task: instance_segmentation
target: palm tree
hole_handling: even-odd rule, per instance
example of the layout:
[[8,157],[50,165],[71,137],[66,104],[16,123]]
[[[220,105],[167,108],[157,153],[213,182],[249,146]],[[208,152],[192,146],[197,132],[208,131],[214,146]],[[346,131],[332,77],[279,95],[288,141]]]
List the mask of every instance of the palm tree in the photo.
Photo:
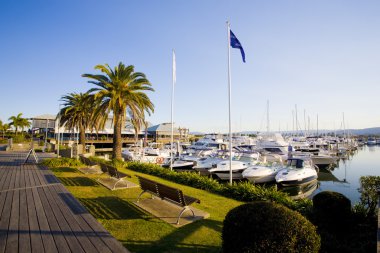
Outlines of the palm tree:
[[28,119],[20,117],[22,116],[22,113],[20,113],[16,116],[11,116],[8,120],[12,121],[8,124],[11,125],[13,125],[15,128],[15,133],[17,134],[19,126],[22,130],[26,127],[30,127],[31,123],[28,120]]
[[21,118],[19,124],[20,129],[21,127],[21,132],[23,133],[24,128],[27,128],[31,126],[31,124],[28,119],[24,118]]
[[138,135],[141,129],[141,128],[145,123],[145,116],[144,111],[138,111],[138,115],[130,113],[131,121],[131,123],[134,129],[135,133],[135,142],[137,145],[138,139]]
[[65,126],[70,129],[75,128],[79,128],[79,144],[82,144],[82,151],[85,152],[85,130],[94,126],[97,118],[96,110],[93,109],[96,107],[94,99],[94,96],[88,93],[69,93],[69,94],[62,96],[60,100],[64,102],[64,107],[60,110],[57,116],[60,120],[60,126],[66,125]]
[[145,111],[149,114],[154,111],[154,105],[144,91],[154,91],[144,73],[138,72],[134,72],[134,65],[125,66],[121,61],[113,70],[108,64],[95,66],[95,69],[100,70],[104,75],[83,74],[82,77],[93,79],[87,82],[94,84],[99,87],[90,89],[89,92],[95,92],[95,97],[99,104],[99,108],[107,116],[112,110],[113,116],[113,124],[114,128],[113,141],[113,148],[112,155],[114,159],[121,159],[121,151],[122,143],[121,132],[123,124],[126,119],[126,115],[127,107],[133,115],[138,115],[141,111]]
[[9,128],[10,127],[9,124],[3,124],[3,123],[0,119],[0,131],[2,131],[3,140],[5,137],[5,133]]

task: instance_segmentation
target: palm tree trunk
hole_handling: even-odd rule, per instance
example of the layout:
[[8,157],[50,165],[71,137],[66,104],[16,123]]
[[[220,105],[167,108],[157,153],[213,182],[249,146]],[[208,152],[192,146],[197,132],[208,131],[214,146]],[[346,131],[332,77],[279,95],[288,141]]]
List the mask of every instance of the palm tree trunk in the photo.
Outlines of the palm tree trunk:
[[122,141],[121,137],[122,121],[123,113],[121,112],[117,112],[119,113],[115,113],[114,117],[115,117],[114,131],[113,136],[113,148],[112,155],[113,159],[117,159],[121,160],[121,155]]
[[135,144],[137,144],[138,140],[138,132],[139,132],[137,128],[134,128],[135,134]]
[[85,152],[86,139],[85,138],[85,129],[82,124],[81,126],[80,124],[80,131],[79,136],[80,134],[79,139],[79,143],[82,144],[82,154],[86,153]]

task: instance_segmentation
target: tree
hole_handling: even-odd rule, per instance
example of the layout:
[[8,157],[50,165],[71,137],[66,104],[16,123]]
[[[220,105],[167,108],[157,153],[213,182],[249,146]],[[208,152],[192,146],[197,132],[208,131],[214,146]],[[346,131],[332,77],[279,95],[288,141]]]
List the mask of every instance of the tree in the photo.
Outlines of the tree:
[[5,133],[9,128],[10,127],[9,124],[3,124],[3,123],[0,119],[0,131],[2,131],[2,136],[4,140],[5,136]]
[[138,135],[140,131],[142,126],[145,125],[145,116],[144,111],[139,111],[138,114],[130,114],[131,119],[131,123],[134,129],[135,133],[135,142],[137,145],[138,139]]
[[60,126],[64,125],[68,128],[71,129],[75,128],[79,129],[79,144],[82,144],[82,151],[85,151],[85,130],[94,126],[99,118],[98,118],[94,96],[88,93],[70,93],[61,97],[61,101],[64,101],[64,106],[60,111],[57,117],[60,121]]
[[82,77],[86,77],[92,79],[88,82],[97,86],[97,88],[90,89],[89,92],[94,92],[95,98],[98,102],[99,108],[106,116],[111,112],[113,113],[113,124],[114,128],[112,157],[115,159],[121,159],[121,153],[122,143],[121,132],[123,124],[126,120],[126,116],[127,108],[134,115],[141,115],[142,110],[149,114],[154,111],[154,105],[144,91],[154,91],[144,73],[138,72],[134,72],[134,66],[131,65],[127,66],[120,62],[113,70],[108,64],[95,66],[95,69],[100,70],[104,75],[83,74]]
[[26,127],[30,127],[31,125],[31,124],[28,120],[28,119],[20,117],[22,116],[22,113],[20,113],[16,116],[12,116],[8,119],[11,121],[9,125],[14,126],[15,128],[15,133],[17,134],[19,126],[22,130]]

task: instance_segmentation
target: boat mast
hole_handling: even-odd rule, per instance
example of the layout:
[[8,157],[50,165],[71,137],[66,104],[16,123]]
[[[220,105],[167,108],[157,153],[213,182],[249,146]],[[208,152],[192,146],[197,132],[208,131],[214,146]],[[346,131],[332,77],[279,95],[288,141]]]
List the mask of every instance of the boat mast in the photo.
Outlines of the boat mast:
[[267,100],[267,133],[271,132],[270,131],[269,124],[270,126],[269,117],[269,100]]

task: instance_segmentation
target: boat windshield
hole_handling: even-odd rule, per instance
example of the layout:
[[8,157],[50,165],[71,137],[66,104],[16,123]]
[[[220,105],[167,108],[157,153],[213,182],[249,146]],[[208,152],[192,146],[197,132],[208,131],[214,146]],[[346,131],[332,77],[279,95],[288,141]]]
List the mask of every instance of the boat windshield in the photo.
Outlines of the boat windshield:
[[300,159],[289,159],[287,165],[289,166],[297,168],[301,168],[303,167],[303,163],[304,161]]

